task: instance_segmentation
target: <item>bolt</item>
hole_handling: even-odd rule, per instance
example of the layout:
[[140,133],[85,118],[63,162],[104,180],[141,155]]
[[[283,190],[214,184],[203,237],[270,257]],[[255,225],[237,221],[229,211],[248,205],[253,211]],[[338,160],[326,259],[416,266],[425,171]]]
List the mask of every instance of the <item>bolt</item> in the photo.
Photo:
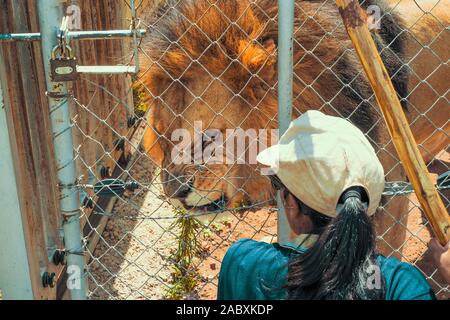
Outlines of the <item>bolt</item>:
[[131,116],[130,118],[129,116],[127,122],[128,128],[130,128],[134,127],[137,121],[137,118],[134,116]]
[[56,250],[54,254],[52,259],[54,264],[57,265],[61,265],[65,264],[65,260],[66,252],[62,250]]
[[42,284],[44,288],[51,287],[49,288],[54,288],[56,283],[55,280],[56,275],[57,274],[53,273],[44,272],[44,273],[42,276]]
[[110,172],[110,168],[109,167],[105,167],[103,166],[100,170],[100,174],[102,179],[103,179],[107,178],[111,176]]
[[127,182],[125,186],[126,189],[132,192],[133,192],[139,188],[139,183],[135,181],[130,181],[132,182]]
[[93,209],[94,207],[94,201],[91,197],[87,196],[83,199],[83,206],[86,208]]

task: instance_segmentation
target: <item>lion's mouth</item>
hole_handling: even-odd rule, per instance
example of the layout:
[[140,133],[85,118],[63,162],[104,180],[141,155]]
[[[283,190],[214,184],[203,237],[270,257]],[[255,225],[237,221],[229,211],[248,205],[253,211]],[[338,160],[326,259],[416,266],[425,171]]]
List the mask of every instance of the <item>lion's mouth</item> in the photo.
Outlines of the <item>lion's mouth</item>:
[[227,196],[223,196],[222,198],[205,205],[199,206],[193,206],[187,205],[183,200],[183,204],[186,210],[198,211],[205,212],[222,212],[226,210],[226,205],[228,202]]

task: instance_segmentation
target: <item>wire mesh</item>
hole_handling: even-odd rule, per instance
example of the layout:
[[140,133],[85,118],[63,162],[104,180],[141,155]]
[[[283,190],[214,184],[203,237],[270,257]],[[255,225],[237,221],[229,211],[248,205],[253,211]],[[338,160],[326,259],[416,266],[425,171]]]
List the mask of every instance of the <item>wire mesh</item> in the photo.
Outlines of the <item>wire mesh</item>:
[[[103,26],[110,29],[122,28],[122,24],[148,30],[147,36],[137,42],[141,70],[138,76],[119,75],[107,76],[84,75],[75,83],[71,99],[76,160],[79,176],[86,250],[89,297],[93,299],[215,299],[220,265],[227,248],[237,239],[246,238],[269,242],[276,241],[277,220],[274,193],[249,154],[254,150],[270,144],[277,128],[277,69],[277,2],[272,0],[221,1],[217,0],[171,0],[136,1],[137,18],[132,19],[129,1],[122,0],[125,10],[112,12],[106,4],[89,10],[80,2],[83,18],[88,20],[97,14],[123,15],[110,20],[121,23]],[[431,0],[419,4],[403,0],[391,0],[385,3],[361,2],[371,15],[371,29],[396,87],[419,145],[432,173],[436,175],[449,170],[448,135],[448,52],[442,44],[448,40],[448,22],[442,14],[445,1]],[[374,146],[385,168],[387,181],[407,181],[386,129],[379,110],[333,1],[319,1],[296,1],[294,48],[294,116],[313,108],[348,119],[364,131]],[[376,217],[379,250],[386,255],[397,257],[418,267],[442,299],[450,297],[449,287],[438,274],[425,250],[431,235],[429,223],[423,215],[415,196],[385,196]],[[180,165],[171,155],[179,146],[173,138],[176,129],[184,128],[193,138],[192,145],[199,141],[203,151],[214,141],[206,129],[220,129],[227,143],[237,138],[226,131],[242,129],[246,143],[244,150],[226,149],[225,158],[231,153],[235,161],[218,163],[201,160]],[[81,63],[131,65],[134,41],[80,42],[75,48]],[[105,178],[137,182],[138,189],[134,191],[116,192],[113,200],[97,198],[89,186]],[[440,191],[448,209],[449,191]],[[194,146],[186,153],[196,153]],[[261,144],[255,137],[267,140]]]

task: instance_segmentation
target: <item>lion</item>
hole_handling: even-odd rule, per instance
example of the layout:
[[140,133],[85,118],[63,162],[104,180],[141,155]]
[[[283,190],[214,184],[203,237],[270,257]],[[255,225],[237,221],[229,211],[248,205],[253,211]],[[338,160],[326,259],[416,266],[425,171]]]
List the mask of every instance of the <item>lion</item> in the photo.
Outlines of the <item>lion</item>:
[[[152,160],[162,168],[161,177],[164,191],[167,196],[189,210],[213,212],[224,206],[228,208],[240,208],[244,204],[267,205],[274,197],[269,180],[260,173],[261,168],[255,163],[175,163],[172,155],[178,144],[172,140],[174,132],[183,128],[194,137],[196,133],[195,122],[201,122],[205,130],[214,129],[224,133],[231,128],[243,130],[278,129],[277,68],[278,17],[277,0],[181,0],[167,3],[159,8],[157,15],[148,18],[150,31],[143,43],[142,69],[137,84],[145,94],[145,103],[150,107],[146,119],[148,126],[141,145]],[[369,83],[347,35],[337,8],[333,1],[296,1],[295,18],[293,119],[310,109],[316,109],[328,114],[346,118],[362,130],[370,140],[383,164],[387,181],[405,181],[406,177],[397,156]],[[425,161],[429,162],[448,145],[449,125],[448,92],[449,74],[446,64],[450,54],[448,33],[442,32],[449,23],[449,1],[426,0],[421,2],[421,9],[412,1],[398,4],[393,1],[365,1],[363,6],[377,5],[382,15],[379,26],[371,32],[391,77]],[[405,218],[408,202],[407,197],[383,198],[383,209],[377,215],[377,231],[388,243],[380,243],[380,249],[385,255],[397,250],[405,240],[405,229],[398,222]],[[192,142],[210,143],[207,138],[201,137]]]

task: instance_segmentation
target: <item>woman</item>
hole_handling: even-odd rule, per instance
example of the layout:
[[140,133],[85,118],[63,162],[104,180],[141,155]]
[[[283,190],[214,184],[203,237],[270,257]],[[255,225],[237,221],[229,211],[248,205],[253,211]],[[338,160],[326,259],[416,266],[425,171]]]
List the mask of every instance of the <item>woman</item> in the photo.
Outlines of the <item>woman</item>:
[[295,238],[286,245],[264,243],[246,239],[236,242],[229,250],[223,260],[219,278],[218,299],[224,299],[426,299],[435,299],[434,293],[421,273],[415,268],[394,258],[386,258],[375,253],[375,235],[370,217],[377,211],[384,187],[384,174],[383,169],[372,147],[362,132],[346,120],[325,115],[317,111],[309,111],[293,122],[278,144],[267,149],[258,155],[258,162],[269,167],[273,174],[271,178],[275,189],[280,190],[287,219]]

